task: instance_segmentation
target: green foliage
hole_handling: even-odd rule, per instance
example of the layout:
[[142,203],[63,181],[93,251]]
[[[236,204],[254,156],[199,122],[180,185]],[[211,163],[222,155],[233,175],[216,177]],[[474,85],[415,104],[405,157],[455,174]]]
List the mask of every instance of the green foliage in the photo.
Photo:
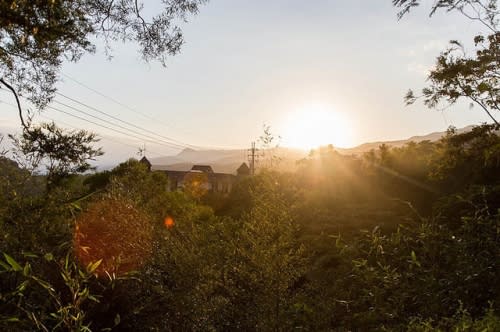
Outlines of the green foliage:
[[297,226],[280,197],[280,191],[269,182],[256,188],[256,201],[253,208],[239,220],[214,216],[210,209],[194,205],[187,209],[171,211],[175,221],[173,228],[165,228],[160,222],[156,228],[157,236],[151,264],[146,267],[141,277],[144,281],[142,288],[134,289],[140,300],[133,310],[139,321],[129,323],[132,329],[139,329],[146,319],[156,328],[163,330],[229,330],[237,328],[247,330],[256,328],[265,329],[271,327],[294,326],[291,317],[298,320],[302,311],[296,308],[301,287],[297,283],[305,270],[304,250],[297,240]]
[[[0,244],[0,329],[16,331],[37,330],[213,331],[244,330],[282,331],[295,330],[411,330],[415,331],[476,330],[497,329],[500,298],[498,263],[500,211],[499,178],[497,154],[498,136],[492,126],[481,126],[463,135],[451,130],[441,141],[413,143],[397,148],[382,146],[360,158],[341,155],[331,147],[320,148],[301,162],[296,173],[261,172],[255,176],[240,179],[228,197],[196,199],[187,193],[167,191],[169,181],[162,172],[153,172],[136,160],[128,160],[110,171],[85,176],[73,174],[57,182],[49,192],[45,188],[46,179],[5,158],[0,158],[0,216],[2,240]],[[217,203],[217,212],[201,202]]]
[[279,168],[280,164],[282,158],[277,154],[277,150],[279,146],[281,138],[280,136],[275,136],[272,132],[270,125],[264,124],[263,127],[263,134],[259,138],[259,142],[263,151],[263,158],[260,162],[259,167],[264,169],[271,170]]
[[497,264],[498,248],[498,228],[500,217],[498,213],[491,215],[487,209],[482,211],[475,210],[474,216],[455,219],[434,219],[412,225],[400,226],[397,231],[385,234],[379,228],[367,233],[356,245],[353,263],[353,269],[347,282],[356,286],[350,290],[348,301],[355,315],[351,321],[355,327],[383,325],[389,327],[405,326],[411,317],[424,317],[429,320],[452,316],[460,303],[463,308],[477,317],[490,300],[497,301],[500,295],[500,290],[495,281],[500,277]]
[[[1,161],[0,201],[2,205],[0,212],[1,236],[0,249],[5,253],[0,276],[0,303],[2,315],[1,325],[4,330],[72,330],[81,331],[88,330],[92,320],[89,316],[101,296],[110,285],[115,283],[114,277],[103,283],[95,275],[99,259],[83,267],[73,255],[72,241],[74,234],[74,218],[85,206],[85,201],[90,197],[83,186],[83,179],[72,173],[83,171],[88,165],[87,159],[91,153],[79,155],[81,148],[87,151],[98,151],[89,146],[94,137],[83,132],[66,134],[53,125],[47,125],[48,134],[41,129],[32,136],[26,132],[17,145],[26,149],[13,150],[14,154],[24,165],[37,166],[41,160],[46,159],[53,173],[46,176],[33,175],[33,167],[21,166],[3,157]],[[112,325],[103,320],[104,327]],[[57,181],[53,181],[54,174],[58,174]],[[49,180],[51,185],[47,186]]]
[[188,195],[194,199],[199,200],[208,193],[208,178],[207,174],[203,173],[187,173],[184,178],[184,182],[183,191]]
[[486,312],[484,316],[474,319],[471,316],[467,311],[462,308],[460,308],[454,316],[450,318],[441,318],[439,321],[435,322],[431,319],[424,321],[421,319],[412,320],[408,327],[408,331],[415,332],[440,332],[445,331],[468,332],[491,332],[500,330],[500,318],[491,307]]
[[[494,122],[498,126],[499,124],[494,113],[499,110],[499,96],[500,88],[498,84],[498,64],[500,33],[498,29],[498,6],[496,0],[439,0],[434,2],[431,11],[431,16],[438,10],[443,8],[449,11],[458,11],[467,18],[480,23],[492,33],[487,36],[479,34],[473,38],[476,48],[474,56],[468,56],[460,42],[454,40],[450,41],[450,47],[438,56],[435,68],[431,70],[428,76],[429,86],[422,90],[422,96],[416,96],[411,89],[405,97],[406,104],[413,104],[418,98],[423,98],[424,104],[431,108],[437,108],[442,100],[451,106],[462,98],[468,99],[472,105],[478,105]],[[420,4],[421,0],[393,0],[393,5],[402,9],[397,16],[402,17],[412,9]]]
[[446,136],[436,142],[425,141],[417,143],[410,143],[400,148],[389,148],[385,146],[381,146],[378,151],[373,151],[365,155],[365,163],[369,175],[378,187],[396,194],[400,198],[412,202],[425,210],[429,210],[433,201],[439,196],[465,190],[470,186],[479,185],[494,185],[500,182],[499,172],[500,162],[499,145],[500,139],[493,125],[480,125],[467,132],[459,134],[451,126]]
[[[0,319],[0,328],[12,331],[32,330],[53,331],[91,331],[92,322],[87,315],[100,301],[102,290],[112,286],[115,281],[111,279],[105,280],[98,280],[95,272],[102,261],[90,263],[85,267],[80,267],[69,253],[57,260],[49,252],[42,257],[32,254],[24,254],[22,258],[24,262],[20,263],[10,256],[4,253],[4,261],[0,261],[0,269],[2,287],[9,285],[10,290],[3,292],[0,301],[1,314]],[[53,273],[47,274],[45,265],[49,265]]]
[[[430,85],[422,90],[422,97],[429,108],[436,108],[442,99],[451,105],[461,98],[466,98],[482,108],[495,123],[499,124],[493,111],[499,111],[500,95],[500,87],[498,83],[498,67],[497,60],[500,55],[500,33],[496,32],[486,38],[482,36],[476,36],[474,42],[478,48],[474,57],[467,56],[462,45],[453,40],[450,47],[437,58],[436,66],[430,73],[428,77]],[[406,97],[407,105],[412,103],[417,99],[410,90]]]
[[96,149],[91,145],[98,141],[95,134],[89,133],[83,130],[67,132],[57,126],[53,123],[43,123],[37,126],[29,126],[23,130],[22,136],[18,137],[11,136],[18,159],[24,159],[28,164],[31,169],[45,168],[48,173],[47,180],[48,189],[69,175],[85,172],[93,168],[89,162],[104,153],[100,149]]
[[457,135],[451,128],[447,134],[436,146],[436,151],[430,173],[430,177],[439,181],[445,186],[449,188],[449,192],[459,191],[471,184],[475,184],[482,185],[499,183],[500,151],[500,139],[494,126],[485,125],[472,128],[470,132]]
[[298,297],[301,293],[301,283],[306,271],[306,257],[304,253],[304,247],[298,240],[299,227],[289,207],[287,198],[277,182],[265,182],[254,192],[256,201],[254,206],[242,220],[241,231],[236,235],[236,239],[239,243],[239,252],[242,262],[246,262],[250,267],[249,275],[251,283],[246,291],[252,292],[254,296],[252,300],[255,310],[250,313],[257,329],[284,330],[296,328],[295,324],[298,317],[292,314],[300,303]]
[[109,182],[106,189],[116,197],[123,197],[132,201],[146,213],[151,216],[156,223],[161,224],[167,216],[172,216],[176,218],[182,216],[190,216],[199,209],[195,202],[186,195],[180,192],[167,192],[168,184],[168,179],[163,172],[149,172],[146,166],[134,159],[131,159],[126,162],[121,164],[111,171],[109,175]]
[[147,215],[135,207],[133,202],[120,198],[105,196],[89,204],[83,212],[78,215],[76,222],[73,240],[73,248],[80,262],[85,265],[97,261],[101,262],[99,268],[94,270],[102,275],[110,273],[120,275],[138,269],[145,264],[151,255],[152,248],[153,226]]

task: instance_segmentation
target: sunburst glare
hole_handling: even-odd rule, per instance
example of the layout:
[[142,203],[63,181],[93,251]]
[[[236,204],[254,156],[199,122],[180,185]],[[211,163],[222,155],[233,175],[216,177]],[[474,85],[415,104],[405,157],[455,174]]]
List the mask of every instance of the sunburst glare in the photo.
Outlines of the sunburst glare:
[[351,125],[344,115],[329,105],[323,104],[310,104],[304,106],[289,114],[286,121],[283,138],[284,145],[305,149],[309,149],[324,145],[332,144],[336,147],[347,147],[352,144],[352,136]]

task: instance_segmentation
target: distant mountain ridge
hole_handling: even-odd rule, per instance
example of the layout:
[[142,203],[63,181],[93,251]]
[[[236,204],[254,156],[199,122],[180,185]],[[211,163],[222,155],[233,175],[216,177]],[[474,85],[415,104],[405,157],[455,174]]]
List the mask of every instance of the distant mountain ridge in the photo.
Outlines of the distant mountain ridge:
[[[236,170],[243,162],[247,162],[247,149],[218,150],[195,150],[190,148],[186,148],[176,155],[154,158],[150,159],[154,170],[175,170],[182,171],[189,170],[194,164],[203,164],[212,166],[215,172],[235,174]],[[377,148],[383,144],[394,147],[400,147],[410,142],[419,142],[427,140],[432,141],[437,141],[447,133],[445,132],[434,132],[429,134],[420,136],[413,136],[407,139],[390,141],[381,141],[365,143],[352,148],[336,148],[339,153],[351,155],[359,155]],[[281,160],[280,164],[286,169],[293,168],[297,161],[306,157],[309,152],[304,150],[292,148],[280,147],[266,153],[276,156]],[[471,125],[457,130],[457,133],[462,133],[470,131],[474,126]]]
[[[247,149],[217,150],[195,150],[188,148],[183,150],[178,155],[153,158],[149,159],[154,170],[173,170],[182,171],[189,170],[194,164],[203,164],[212,166],[214,172],[235,174],[238,167],[245,162],[248,164]],[[279,157],[286,164],[304,158],[308,152],[298,149],[280,147],[269,151],[263,151],[264,155],[260,155],[259,159],[264,159],[266,153]]]
[[[154,170],[175,170],[184,171],[189,170],[194,164],[206,164],[212,166],[215,172],[235,174],[236,170],[243,162],[247,162],[247,149],[217,150],[213,149],[207,150],[195,150],[190,148],[186,148],[176,155],[154,158],[150,158]],[[420,136],[413,136],[407,139],[401,140],[369,142],[350,148],[337,148],[337,151],[343,154],[354,155],[360,155],[373,149],[377,149],[380,145],[385,144],[389,146],[398,147],[405,145],[411,141],[420,142],[425,140],[434,141],[438,140],[446,134],[446,132],[434,132],[429,134]],[[272,151],[267,151],[268,155],[272,154],[280,158],[280,165],[283,169],[291,170],[296,166],[296,161],[304,158],[308,155],[309,151],[292,148],[280,147]],[[124,160],[115,158],[102,159],[94,163],[100,170],[111,169],[115,167],[118,163]],[[0,126],[0,133],[6,137],[8,133],[16,132],[13,128]],[[457,130],[458,133],[470,131],[474,126],[471,125]],[[8,149],[11,147],[10,140],[4,139],[2,148]],[[111,150],[118,150],[118,146],[112,146]]]
[[211,165],[215,172],[226,173],[234,173],[239,166],[246,160],[245,156],[246,150],[241,149],[231,150],[197,150],[186,148],[176,155],[154,158],[150,159],[154,170],[172,170],[183,171],[188,170],[195,164],[204,164]]
[[[337,149],[340,153],[347,154],[362,154],[371,150],[372,149],[377,149],[380,145],[385,144],[392,147],[400,147],[410,142],[416,142],[416,143],[428,140],[433,142],[437,141],[443,137],[447,132],[434,132],[429,134],[420,136],[413,136],[407,139],[402,140],[386,141],[380,141],[374,142],[364,143],[355,147],[343,149],[339,148]],[[475,126],[471,125],[457,130],[458,135],[459,134],[471,131]]]

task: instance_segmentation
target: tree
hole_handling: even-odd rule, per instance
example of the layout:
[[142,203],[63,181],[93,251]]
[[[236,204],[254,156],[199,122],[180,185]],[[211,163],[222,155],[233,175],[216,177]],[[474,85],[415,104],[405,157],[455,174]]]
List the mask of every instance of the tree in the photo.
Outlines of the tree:
[[259,137],[259,141],[264,152],[264,157],[263,164],[264,168],[272,169],[279,166],[281,159],[277,154],[281,138],[280,136],[275,136],[272,131],[270,125],[264,123],[263,128],[263,134]]
[[[491,30],[493,31],[497,31],[497,15],[498,13],[497,0],[435,0],[430,12],[430,16],[433,16],[438,10],[443,9],[449,12],[452,11],[457,11],[471,20],[476,20],[480,22]],[[401,8],[400,12],[398,13],[398,17],[401,18],[412,10],[411,9],[420,5],[421,0],[392,0],[394,6]]]
[[91,145],[98,141],[95,134],[89,133],[83,130],[67,132],[56,126],[55,123],[43,123],[38,126],[33,126],[29,124],[24,129],[20,137],[11,137],[16,148],[16,153],[19,159],[29,163],[30,168],[35,169],[41,167],[45,167],[48,173],[47,180],[47,187],[49,189],[55,185],[62,179],[72,174],[83,173],[94,168],[88,162],[103,154],[100,148],[95,148]]
[[[497,227],[500,216],[497,211],[492,213],[488,207],[489,201],[479,199],[478,205],[473,202],[457,216],[438,213],[435,217],[419,222],[400,225],[396,231],[389,232],[377,227],[346,247],[345,253],[352,259],[353,269],[346,274],[344,281],[350,290],[347,294],[352,314],[348,316],[349,330],[380,330],[381,325],[390,331],[408,330],[405,326],[415,319],[436,322],[445,317],[452,317],[459,310],[465,310],[471,315],[471,319],[479,319],[490,306],[498,316],[498,302],[499,288],[496,281],[500,270],[497,268],[498,242]],[[454,329],[450,326],[443,326],[442,331],[477,331],[474,329]],[[462,205],[460,200],[455,200],[447,208],[451,210],[456,209]],[[485,329],[482,331],[493,331],[496,329]]]
[[109,195],[89,205],[85,211],[78,216],[73,243],[75,253],[79,262],[85,266],[97,261],[103,261],[95,271],[102,276],[106,276],[106,272],[121,275],[140,268],[151,256],[153,232],[152,223],[146,214],[142,212],[134,206],[133,201],[127,201],[126,199],[113,197]]
[[191,173],[186,174],[184,178],[184,192],[194,199],[199,201],[208,191],[209,186],[208,177],[206,173],[193,173],[189,172]]
[[494,125],[485,125],[474,127],[471,131],[457,135],[454,128],[449,129],[447,135],[435,143],[435,148],[430,165],[429,177],[433,180],[440,184],[441,191],[446,192],[451,192],[460,191],[474,185],[492,185],[500,183],[499,173],[500,167],[500,138],[496,132]]
[[143,2],[136,0],[86,0],[64,1],[42,0],[7,0],[0,3],[0,77],[6,79],[0,83],[10,82],[20,94],[25,94],[37,107],[42,108],[48,104],[53,96],[58,75],[63,60],[78,61],[83,54],[95,52],[94,39],[103,39],[108,56],[113,41],[134,42],[138,44],[139,52],[145,61],[157,60],[164,65],[167,57],[178,53],[184,41],[179,22],[186,21],[188,14],[197,14],[199,7],[208,0],[165,0],[160,3],[161,12],[150,16]]
[[[428,78],[430,85],[422,90],[422,94],[417,97],[411,89],[405,97],[407,105],[414,103],[418,98],[423,98],[424,104],[430,108],[437,108],[440,102],[444,101],[451,105],[464,97],[484,110],[497,126],[500,125],[494,116],[494,111],[500,111],[500,75],[498,66],[500,57],[500,33],[498,29],[498,9],[496,0],[439,0],[434,3],[430,13],[431,17],[439,9],[443,8],[449,11],[458,11],[468,18],[479,22],[493,33],[486,35],[478,35],[473,39],[476,47],[475,54],[471,56],[466,53],[463,46],[457,41],[451,41],[448,49],[441,53],[437,59],[435,68],[429,72]],[[393,4],[401,9],[398,16],[402,17],[414,7],[420,4],[420,0],[393,0]]]
[[457,41],[452,41],[451,46],[437,58],[436,67],[428,74],[429,87],[422,89],[422,96],[415,96],[411,89],[405,97],[406,104],[412,104],[420,97],[424,99],[424,104],[430,108],[436,108],[443,99],[451,105],[461,98],[466,98],[482,108],[496,125],[500,125],[492,112],[500,110],[500,74],[498,63],[500,56],[500,32],[487,36],[476,36],[474,41],[477,48],[475,57],[468,57],[462,45]]
[[240,276],[234,278],[242,280],[247,294],[253,294],[246,300],[253,304],[254,308],[248,318],[254,321],[252,325],[258,330],[264,330],[275,331],[296,329],[305,304],[301,302],[300,294],[303,290],[304,276],[306,270],[307,258],[305,252],[305,248],[298,239],[300,228],[292,213],[289,202],[282,187],[284,184],[271,173],[263,175],[263,181],[256,189],[254,194],[255,206],[241,220],[241,228],[235,236],[239,244],[236,249],[239,260],[237,264]]

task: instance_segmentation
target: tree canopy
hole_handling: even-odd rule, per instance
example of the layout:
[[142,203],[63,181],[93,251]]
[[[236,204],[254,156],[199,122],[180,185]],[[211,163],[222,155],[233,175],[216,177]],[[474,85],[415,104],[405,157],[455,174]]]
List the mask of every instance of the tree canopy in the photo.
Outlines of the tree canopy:
[[[498,23],[497,14],[498,16],[498,11],[497,0],[435,0],[431,8],[430,16],[434,15],[438,10],[457,11],[470,19],[479,21],[483,24],[491,29],[496,31],[496,27]],[[393,5],[401,9],[397,16],[401,18],[411,11],[415,7],[419,6],[422,1],[420,0],[392,0]]]
[[[429,87],[422,89],[422,97],[425,105],[431,108],[437,107],[442,99],[452,105],[460,98],[465,97],[485,111],[495,124],[499,124],[494,115],[493,111],[500,111],[500,93],[498,60],[500,56],[500,32],[485,37],[480,35],[475,37],[474,43],[478,48],[474,57],[468,57],[461,43],[452,40],[450,48],[440,54],[437,59],[435,68],[428,75]],[[407,103],[411,105],[417,98],[410,89],[405,98]]]
[[[95,40],[102,40],[109,56],[113,41],[131,42],[136,43],[142,58],[146,61],[158,60],[164,65],[167,57],[178,53],[184,41],[180,23],[186,21],[189,15],[196,14],[200,6],[208,0],[175,0],[148,2],[146,7],[145,2],[137,0],[85,0],[65,1],[43,0],[8,0],[0,2],[0,75],[14,86],[19,93],[24,95],[38,107],[42,108],[47,105],[54,93],[59,71],[64,60],[77,62],[83,54],[96,52]],[[157,10],[156,14],[150,14],[152,10]]]
[[[430,108],[438,108],[441,101],[452,105],[462,98],[468,99],[472,105],[477,105],[490,117],[495,124],[499,126],[495,112],[499,112],[500,92],[499,76],[500,42],[500,32],[498,28],[498,8],[496,0],[436,0],[429,15],[434,15],[437,10],[442,9],[449,11],[458,11],[470,20],[479,22],[491,32],[488,34],[478,34],[474,39],[475,50],[474,54],[468,54],[460,42],[455,40],[450,41],[450,46],[437,57],[436,65],[428,74],[429,86],[423,89],[420,95],[415,95],[411,89],[405,97],[406,104],[413,104],[418,98],[423,98],[424,104]],[[418,0],[393,0],[393,4],[402,10],[397,15],[401,18],[422,2]]]

